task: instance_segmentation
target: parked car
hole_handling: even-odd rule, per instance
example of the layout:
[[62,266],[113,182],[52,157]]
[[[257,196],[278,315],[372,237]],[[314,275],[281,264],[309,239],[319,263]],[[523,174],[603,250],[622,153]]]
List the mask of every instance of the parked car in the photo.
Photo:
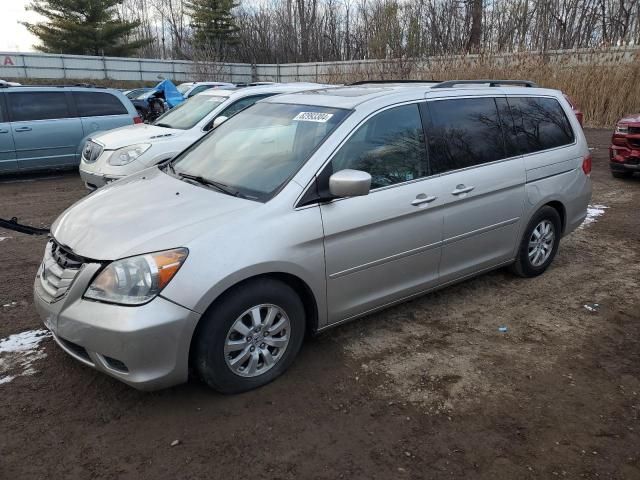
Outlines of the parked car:
[[141,93],[131,101],[139,114],[145,123],[151,123],[167,111],[182,103],[185,99],[174,84],[170,80],[165,79],[149,90]]
[[577,104],[569,95],[565,94],[564,95],[564,96],[567,101],[570,105],[581,126],[583,126],[584,119],[584,115],[583,113]]
[[228,89],[232,89],[236,87],[233,83],[221,82],[185,82],[187,83],[182,83],[177,86],[178,91],[183,95],[185,99],[190,98],[200,93],[210,89],[215,89],[219,88]]
[[139,88],[125,90],[123,92],[124,95],[131,100],[140,99],[144,98],[148,94],[153,91],[153,87],[143,87]]
[[533,88],[457,88],[454,81],[432,86],[396,87],[382,85],[314,90],[269,97],[238,113],[169,162],[118,181],[73,205],[56,220],[34,287],[35,305],[58,345],[77,360],[140,389],[156,389],[186,381],[190,366],[209,386],[226,393],[249,390],[273,380],[291,365],[305,337],[396,303],[505,265],[524,278],[542,274],[555,258],[560,240],[584,222],[591,195],[591,159],[583,131],[561,91]]
[[81,87],[31,86],[0,86],[0,173],[11,173],[58,167],[70,167],[79,165],[82,146],[86,137],[97,132],[142,122],[131,102],[119,91],[110,89]]
[[617,178],[627,178],[640,171],[640,114],[634,114],[623,117],[617,123],[612,138],[611,145],[609,149],[610,159],[610,167],[612,175]]
[[80,168],[80,174],[87,188],[92,190],[125,176],[172,158],[204,135],[213,128],[217,118],[218,123],[232,116],[237,112],[263,98],[282,93],[321,88],[320,84],[298,83],[258,87],[251,87],[235,91],[219,89],[210,89],[169,111],[159,118],[151,125],[142,125],[119,129],[103,135],[96,135],[87,140]]

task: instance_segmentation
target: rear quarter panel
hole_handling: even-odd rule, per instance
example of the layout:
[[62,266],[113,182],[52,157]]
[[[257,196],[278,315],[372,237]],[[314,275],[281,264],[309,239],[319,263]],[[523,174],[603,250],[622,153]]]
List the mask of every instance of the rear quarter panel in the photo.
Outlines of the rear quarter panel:
[[575,142],[569,145],[530,154],[524,156],[526,175],[526,199],[525,212],[526,220],[523,224],[523,230],[535,212],[544,205],[550,202],[560,202],[564,207],[565,219],[563,227],[563,235],[568,234],[580,225],[586,216],[587,208],[591,198],[591,181],[590,176],[585,174],[582,169],[583,158],[590,153],[587,144],[582,128],[571,107],[560,92],[555,97],[560,103],[574,131]]

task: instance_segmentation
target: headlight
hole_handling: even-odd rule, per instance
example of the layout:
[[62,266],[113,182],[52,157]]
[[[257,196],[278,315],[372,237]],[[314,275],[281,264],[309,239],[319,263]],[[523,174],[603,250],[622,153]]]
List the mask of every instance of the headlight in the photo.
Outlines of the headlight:
[[113,166],[119,166],[126,165],[130,163],[136,159],[148,150],[151,146],[151,144],[138,144],[121,148],[113,152],[109,158],[108,163]]
[[147,302],[155,297],[168,284],[187,258],[188,250],[184,248],[176,249],[142,255],[115,261],[110,264],[98,275],[87,289],[84,295],[85,298],[101,301],[129,305],[139,305]]
[[629,125],[625,124],[618,123],[616,126],[615,133],[622,134],[628,134],[628,126]]

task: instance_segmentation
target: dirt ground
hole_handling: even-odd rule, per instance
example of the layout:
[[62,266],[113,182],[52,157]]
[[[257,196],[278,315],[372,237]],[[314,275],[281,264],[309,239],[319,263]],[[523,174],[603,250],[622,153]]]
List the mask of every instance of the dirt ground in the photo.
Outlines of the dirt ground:
[[[601,216],[563,240],[558,257],[546,274],[527,281],[500,270],[337,328],[307,342],[290,372],[264,388],[237,396],[222,396],[194,383],[154,393],[141,393],[76,362],[45,338],[27,367],[0,361],[0,376],[16,376],[0,385],[0,479],[76,478],[121,479],[235,479],[257,477],[267,479],[442,479],[446,478],[513,479],[543,478],[640,479],[640,178],[620,181],[609,176],[607,161],[608,130],[588,130],[587,135],[594,152],[593,205],[600,205]],[[46,239],[0,230],[0,268],[0,341],[16,333],[42,328],[31,303],[31,287]],[[0,184],[0,217],[18,216],[25,223],[46,226],[66,207],[86,193],[77,175],[69,173],[7,180]],[[600,304],[594,313],[583,306]]]

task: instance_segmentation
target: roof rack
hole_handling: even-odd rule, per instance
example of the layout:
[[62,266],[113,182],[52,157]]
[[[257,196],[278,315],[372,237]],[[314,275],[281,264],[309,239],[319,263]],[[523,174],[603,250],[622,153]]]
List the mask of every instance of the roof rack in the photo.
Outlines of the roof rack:
[[450,88],[459,85],[486,84],[490,87],[495,87],[503,85],[519,85],[527,87],[536,88],[539,86],[534,82],[526,80],[509,80],[481,79],[479,80],[459,80],[445,81],[440,83],[432,88]]
[[58,88],[79,87],[86,88],[107,89],[108,87],[103,86],[84,83],[80,83],[71,85],[49,85],[45,84],[39,85],[33,85],[35,84],[27,85],[22,84],[20,85],[11,85],[8,83],[0,82],[0,88],[25,88],[23,87],[30,88]]
[[364,81],[359,81],[348,84],[348,86],[354,86],[368,84],[389,84],[398,83],[402,84],[404,83],[409,84],[416,83],[414,84],[433,83],[441,83],[441,80],[362,80]]

